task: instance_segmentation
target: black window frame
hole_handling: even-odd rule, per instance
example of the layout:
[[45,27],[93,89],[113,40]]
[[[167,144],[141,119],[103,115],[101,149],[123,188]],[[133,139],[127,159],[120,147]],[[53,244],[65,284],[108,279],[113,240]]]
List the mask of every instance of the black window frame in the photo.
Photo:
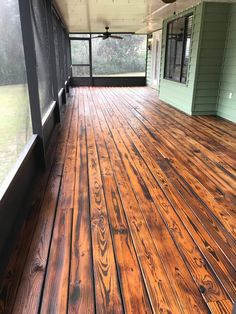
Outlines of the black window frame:
[[[82,67],[88,67],[89,69],[89,74],[88,78],[87,75],[85,78],[87,78],[91,79],[92,77],[92,47],[91,38],[91,34],[89,34],[89,37],[79,37],[80,34],[78,32],[78,37],[70,37],[69,35],[70,45],[70,51],[71,59],[72,75],[73,77],[73,66]],[[88,42],[89,46],[89,63],[74,63],[72,59],[72,54],[71,43],[74,41],[83,41]]]
[[[186,85],[187,83],[188,69],[186,75],[186,79],[187,80],[183,81],[183,74],[184,62],[186,50],[188,24],[188,20],[190,17],[194,18],[194,14],[195,13],[191,12],[187,14],[179,17],[170,21],[167,23],[166,32],[166,38],[165,55],[164,74],[163,78],[167,80],[168,80]],[[167,61],[168,51],[168,47],[169,33],[170,25],[180,19],[184,19],[184,24],[183,43],[182,49],[181,64],[180,75],[179,79],[172,78],[167,75],[167,65],[168,59]],[[193,28],[193,24],[192,23],[191,35],[190,40],[192,41]],[[187,66],[188,68],[189,64],[189,62]]]

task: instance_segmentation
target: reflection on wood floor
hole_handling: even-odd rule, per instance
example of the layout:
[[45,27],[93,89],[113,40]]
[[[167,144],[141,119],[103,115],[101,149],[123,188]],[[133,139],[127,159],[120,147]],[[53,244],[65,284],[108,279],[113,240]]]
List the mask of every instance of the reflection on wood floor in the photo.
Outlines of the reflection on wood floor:
[[1,308],[16,313],[119,313],[231,313],[233,301],[236,297],[236,248],[235,244],[236,224],[236,125],[216,117],[190,117],[159,101],[154,90],[147,88],[83,88],[74,89],[71,103],[68,107],[58,142],[55,159],[48,182],[43,202],[32,237],[26,237],[24,254],[17,251],[8,268],[8,274],[4,282],[0,300]]

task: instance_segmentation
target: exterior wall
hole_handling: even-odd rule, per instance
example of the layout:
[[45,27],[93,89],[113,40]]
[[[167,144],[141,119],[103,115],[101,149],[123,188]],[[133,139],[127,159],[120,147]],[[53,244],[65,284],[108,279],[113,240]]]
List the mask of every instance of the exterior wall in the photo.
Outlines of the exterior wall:
[[[218,102],[217,114],[222,117],[230,120],[236,123],[236,4],[232,4],[229,19],[228,29],[226,41],[225,50],[220,81],[219,93]],[[232,93],[232,97],[233,98],[229,99],[229,93]]]
[[230,9],[230,4],[226,3],[204,3],[203,6],[202,25],[199,46],[199,52],[195,82],[195,88],[192,111],[193,114],[216,114],[217,110],[217,104],[219,85],[221,73],[221,68],[223,60],[224,52]]
[[163,79],[164,71],[165,53],[166,39],[167,23],[177,16],[173,16],[163,22],[163,31],[160,80],[160,99],[177,108],[189,114],[198,115],[203,115],[216,114],[229,120],[236,122],[236,4],[226,3],[203,2],[197,6],[181,13],[177,17],[182,16],[193,11],[194,17],[192,39],[187,84],[183,84],[169,80]]
[[[195,82],[195,75],[197,63],[200,34],[202,16],[202,12],[203,4],[200,4],[195,7],[185,11],[164,21],[163,23],[162,50],[161,60],[160,83],[160,99],[189,114],[192,114],[192,105],[194,92]],[[187,82],[188,83],[184,84],[180,83],[169,80],[163,78],[164,74],[165,53],[166,47],[166,41],[167,23],[177,17],[183,16],[192,12],[194,15],[191,48],[189,66]]]

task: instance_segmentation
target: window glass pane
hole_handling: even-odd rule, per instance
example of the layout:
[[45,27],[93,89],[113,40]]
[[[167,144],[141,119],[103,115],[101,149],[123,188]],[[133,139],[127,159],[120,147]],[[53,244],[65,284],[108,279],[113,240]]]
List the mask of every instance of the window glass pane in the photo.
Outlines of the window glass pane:
[[123,39],[107,38],[109,39],[104,40],[101,38],[93,38],[98,36],[94,34],[92,37],[92,55],[93,73],[94,76],[145,76],[146,62],[146,45],[147,39],[146,35],[139,35],[123,34],[117,35],[123,37]]
[[183,63],[182,76],[182,82],[185,83],[186,83],[187,77],[188,66],[190,54],[191,38],[192,30],[193,16],[189,16],[186,22],[187,23],[186,30],[186,34],[185,51]]
[[90,66],[72,66],[72,76],[75,77],[90,77]]
[[168,78],[178,81],[180,81],[181,74],[182,56],[183,49],[184,35],[184,26],[185,20],[186,19],[182,18],[174,21],[168,25],[168,40],[167,38],[168,45],[167,60],[168,66],[166,74]]
[[40,105],[42,114],[42,119],[53,100],[52,72],[50,71],[51,67],[50,61],[51,53],[49,41],[48,17],[47,6],[47,0],[32,0],[32,19],[34,27],[35,47],[36,51],[37,71],[38,75],[39,87]]
[[72,64],[76,65],[81,64],[89,64],[89,41],[87,40],[71,40],[71,50]]
[[166,52],[165,69],[165,77],[172,80],[185,83],[186,81],[188,64],[190,48],[192,27],[192,16],[187,16],[180,18],[168,23],[167,30]]
[[16,161],[19,155],[32,134],[31,118],[30,114],[28,93],[26,73],[24,59],[20,21],[19,15],[18,0],[12,0],[1,2],[0,19],[0,104],[0,185]]

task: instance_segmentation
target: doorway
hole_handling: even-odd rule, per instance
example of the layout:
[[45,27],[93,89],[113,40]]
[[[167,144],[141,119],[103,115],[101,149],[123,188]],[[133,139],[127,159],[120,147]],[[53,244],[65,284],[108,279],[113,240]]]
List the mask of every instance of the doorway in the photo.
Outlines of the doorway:
[[92,86],[92,70],[91,43],[91,39],[90,35],[84,34],[80,35],[84,37],[78,37],[70,38],[71,53],[72,73],[72,77],[76,78],[78,85],[83,86]]
[[151,80],[151,86],[159,91],[160,73],[160,68],[161,50],[162,33],[161,29],[160,31],[154,32],[153,35],[153,42],[152,47],[153,45],[152,54],[152,64],[151,69],[152,67]]

